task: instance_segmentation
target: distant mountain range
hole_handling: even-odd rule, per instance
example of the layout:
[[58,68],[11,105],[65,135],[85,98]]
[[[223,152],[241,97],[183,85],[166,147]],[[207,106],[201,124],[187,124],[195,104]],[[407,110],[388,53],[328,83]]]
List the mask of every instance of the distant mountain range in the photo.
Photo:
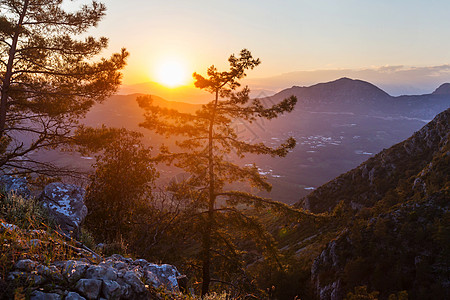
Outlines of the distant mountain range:
[[[373,155],[407,138],[437,114],[450,106],[450,94],[447,93],[449,84],[444,84],[432,94],[427,95],[392,97],[377,87],[367,82],[345,78],[334,81],[315,85],[308,87],[293,87],[282,91],[270,97],[260,98],[267,106],[295,94],[299,101],[294,111],[270,122],[261,119],[249,124],[241,120],[234,120],[232,125],[238,128],[240,138],[257,142],[264,142],[269,145],[276,146],[289,136],[297,138],[297,146],[285,159],[257,156],[249,156],[244,160],[235,163],[256,163],[261,173],[265,175],[273,185],[272,194],[263,194],[286,203],[292,204],[318,187],[335,177],[357,166]],[[142,131],[146,137],[147,143],[157,150],[162,142],[171,145],[174,141],[168,141],[153,133],[137,126],[143,119],[143,112],[138,106],[136,100],[137,94],[117,95],[94,107],[83,122],[92,126],[106,125]],[[192,112],[199,108],[201,104],[190,104],[182,102],[168,101],[157,96],[153,96],[155,103],[164,106]],[[177,169],[166,170],[161,177],[169,177],[177,176]]]
[[430,120],[439,112],[444,110],[449,107],[450,97],[450,84],[447,83],[442,85],[431,94],[393,97],[371,83],[359,80],[354,80],[347,78],[343,78],[330,82],[317,84],[309,87],[300,87],[296,86],[284,90],[266,99],[272,101],[277,101],[291,95],[298,96],[299,102],[296,109],[325,111],[332,112],[340,112],[367,113],[394,116],[396,115],[408,117],[421,118]]

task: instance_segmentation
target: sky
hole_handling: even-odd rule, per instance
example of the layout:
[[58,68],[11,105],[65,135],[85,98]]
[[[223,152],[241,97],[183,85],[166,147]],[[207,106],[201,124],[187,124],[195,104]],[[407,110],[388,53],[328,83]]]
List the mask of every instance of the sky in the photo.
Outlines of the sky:
[[[108,10],[106,16],[92,34],[96,36],[107,36],[110,40],[109,53],[125,47],[131,55],[124,73],[124,83],[129,85],[150,81],[158,81],[157,70],[162,63],[175,60],[183,67],[188,77],[195,71],[203,74],[211,64],[225,69],[228,56],[246,47],[263,63],[248,74],[250,79],[268,78],[294,72],[312,72],[320,70],[350,70],[377,69],[389,67],[416,68],[450,65],[450,17],[450,0],[322,0],[229,0],[225,1],[201,0],[170,0],[160,1],[138,0],[104,0]],[[296,85],[303,85],[309,81],[305,79]]]

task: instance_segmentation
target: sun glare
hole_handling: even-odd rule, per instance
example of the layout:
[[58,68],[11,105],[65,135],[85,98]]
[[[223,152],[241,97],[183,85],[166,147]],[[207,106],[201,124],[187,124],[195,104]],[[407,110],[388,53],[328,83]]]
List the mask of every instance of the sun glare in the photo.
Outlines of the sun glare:
[[156,73],[158,82],[169,87],[176,87],[182,85],[186,83],[187,75],[186,69],[182,63],[178,61],[174,60],[169,60],[163,62],[159,65]]

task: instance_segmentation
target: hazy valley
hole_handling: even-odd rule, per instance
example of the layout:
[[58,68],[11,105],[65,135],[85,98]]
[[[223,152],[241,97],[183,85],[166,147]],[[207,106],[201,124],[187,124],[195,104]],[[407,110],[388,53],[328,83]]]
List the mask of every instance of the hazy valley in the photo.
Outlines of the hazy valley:
[[[445,84],[434,93],[429,95],[393,97],[367,82],[343,78],[336,81],[316,85],[309,87],[291,87],[261,101],[266,105],[271,105],[290,95],[298,96],[299,102],[294,111],[272,121],[260,119],[251,124],[238,119],[234,120],[231,126],[237,128],[240,138],[254,142],[264,142],[268,145],[276,146],[291,135],[297,140],[297,147],[285,158],[273,158],[248,155],[244,160],[236,161],[242,165],[254,162],[260,169],[260,174],[267,176],[274,188],[270,194],[262,194],[276,200],[291,204],[333,178],[357,166],[379,152],[407,138],[422,127],[436,115],[450,106],[450,92],[444,88],[449,86]],[[123,127],[144,133],[146,144],[151,145],[156,153],[162,143],[173,145],[173,142],[140,127],[139,123],[143,121],[143,112],[136,102],[136,98],[139,94],[113,96],[90,110],[83,123],[90,126],[102,126]],[[88,170],[94,160],[75,154],[54,153],[54,158],[64,164],[78,165],[82,170]],[[202,105],[171,101],[153,95],[155,104],[192,113]],[[180,175],[182,171],[160,165],[161,179],[164,183]]]

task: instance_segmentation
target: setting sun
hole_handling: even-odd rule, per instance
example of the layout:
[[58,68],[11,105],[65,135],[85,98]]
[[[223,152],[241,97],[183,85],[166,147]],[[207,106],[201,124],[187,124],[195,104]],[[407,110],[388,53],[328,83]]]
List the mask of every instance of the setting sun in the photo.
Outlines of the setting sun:
[[158,67],[156,73],[157,78],[156,79],[158,82],[169,87],[176,87],[185,84],[187,80],[187,72],[185,66],[180,62],[176,60],[168,60],[161,63]]

